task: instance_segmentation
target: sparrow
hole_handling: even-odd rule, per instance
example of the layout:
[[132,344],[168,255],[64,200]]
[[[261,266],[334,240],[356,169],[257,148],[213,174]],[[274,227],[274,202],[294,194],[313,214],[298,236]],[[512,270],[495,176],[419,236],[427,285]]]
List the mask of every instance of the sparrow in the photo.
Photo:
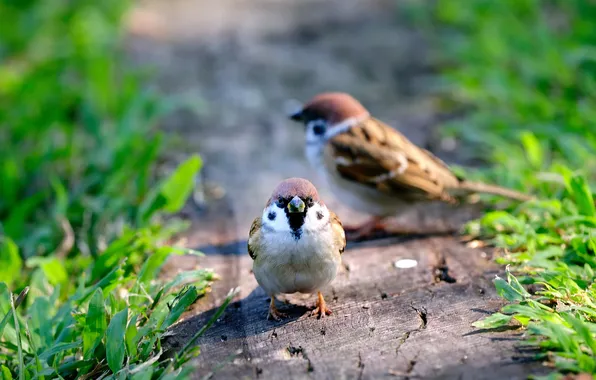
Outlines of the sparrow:
[[316,307],[311,314],[321,317],[332,314],[319,290],[329,284],[336,276],[346,244],[346,239],[342,224],[338,217],[325,206],[313,184],[306,179],[298,178],[289,178],[278,184],[267,202],[262,214],[254,219],[250,229],[248,243],[248,252],[253,261],[253,273],[258,283],[271,298],[269,309],[268,318],[278,320],[287,315],[276,310],[275,297],[280,294],[302,293],[309,294],[317,291]]
[[344,228],[351,239],[358,240],[371,235],[374,230],[384,230],[383,220],[419,203],[433,201],[439,201],[456,204],[460,198],[473,193],[488,193],[522,201],[534,199],[530,196],[498,186],[468,181],[454,174],[446,164],[430,152],[417,146],[396,130],[372,116],[362,104],[348,93],[330,92],[317,95],[290,115],[291,119],[304,125],[306,132],[306,143],[305,152],[310,164],[326,178],[331,191],[342,201],[354,209],[372,215],[371,219],[360,226]]

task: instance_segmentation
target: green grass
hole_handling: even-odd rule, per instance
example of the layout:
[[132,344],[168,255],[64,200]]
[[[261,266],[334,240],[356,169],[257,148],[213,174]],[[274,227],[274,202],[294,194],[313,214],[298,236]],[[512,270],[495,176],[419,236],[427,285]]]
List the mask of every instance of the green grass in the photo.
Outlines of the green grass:
[[596,179],[596,38],[592,28],[596,13],[596,4],[588,0],[445,0],[438,2],[432,12],[411,11],[425,25],[441,54],[441,90],[446,106],[463,107],[468,110],[465,117],[444,125],[443,134],[457,137],[470,155],[489,160],[489,168],[474,173],[477,178],[517,188],[537,195],[539,200],[488,213],[467,226],[467,234],[495,245],[501,253],[497,262],[508,265],[505,278],[495,278],[497,292],[510,303],[497,313],[473,324],[479,328],[488,329],[514,324],[524,329],[529,344],[541,350],[537,359],[546,361],[556,369],[548,378],[559,378],[566,372],[596,374],[596,212],[593,189]]
[[194,186],[194,179],[202,164],[198,156],[190,157],[165,179],[155,176],[166,140],[156,127],[160,119],[179,105],[177,101],[168,101],[143,85],[146,75],[128,68],[123,58],[121,18],[130,3],[121,0],[45,1],[2,1],[0,8],[0,208],[0,379],[66,378],[123,378],[150,379],[183,377],[193,366],[183,366],[197,351],[190,345],[169,359],[163,354],[162,337],[187,308],[207,291],[216,275],[207,269],[186,272],[165,283],[159,280],[160,269],[169,256],[189,252],[166,244],[184,225],[171,217],[181,209]]

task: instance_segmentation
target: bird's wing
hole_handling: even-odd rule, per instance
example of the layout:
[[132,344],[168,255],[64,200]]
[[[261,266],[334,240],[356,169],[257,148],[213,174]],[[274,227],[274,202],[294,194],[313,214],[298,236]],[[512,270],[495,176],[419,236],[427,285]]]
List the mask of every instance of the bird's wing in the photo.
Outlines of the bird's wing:
[[398,195],[401,199],[413,201],[429,199],[453,201],[445,189],[457,186],[459,181],[445,163],[427,151],[416,146],[400,133],[378,120],[371,117],[345,132],[333,137],[326,146],[325,153],[325,163],[329,170],[334,170],[342,177],[377,189],[382,192]]
[[344,232],[343,226],[338,216],[334,212],[330,211],[330,221],[336,246],[339,247],[339,253],[341,254],[344,252],[346,245],[345,230]]
[[250,257],[254,260],[256,259],[257,255],[256,247],[259,245],[261,237],[261,230],[262,222],[261,217],[256,217],[251,226],[247,246],[248,244],[248,252]]

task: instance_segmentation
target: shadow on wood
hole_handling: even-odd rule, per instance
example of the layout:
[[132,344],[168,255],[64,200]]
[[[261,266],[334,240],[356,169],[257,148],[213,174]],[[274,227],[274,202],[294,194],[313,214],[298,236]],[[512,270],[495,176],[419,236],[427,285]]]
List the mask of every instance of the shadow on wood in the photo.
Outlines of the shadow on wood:
[[[201,354],[197,359],[197,378],[216,369],[214,378],[330,378],[376,378],[389,375],[414,378],[459,378],[482,379],[525,378],[529,372],[541,372],[540,363],[514,359],[525,356],[516,351],[516,344],[520,337],[513,332],[476,334],[471,324],[502,307],[502,300],[495,294],[492,278],[500,269],[484,258],[480,251],[466,247],[450,237],[435,237],[382,247],[358,247],[345,252],[343,259],[345,265],[329,289],[324,292],[333,313],[329,318],[317,319],[307,312],[315,303],[314,297],[287,296],[291,304],[283,307],[291,317],[281,322],[267,321],[268,298],[257,285],[250,271],[252,263],[248,256],[211,255],[201,259],[201,265],[212,267],[218,272],[234,272],[235,276],[223,275],[223,280],[215,284],[212,294],[197,304],[193,316],[176,325],[166,344],[174,349],[181,347],[209,319],[230,288],[238,287],[240,291],[238,298],[200,340]],[[437,282],[435,270],[438,265],[445,266],[456,283]],[[396,268],[393,262],[403,258],[417,260],[417,267],[405,269]],[[493,342],[492,338],[507,339]]]

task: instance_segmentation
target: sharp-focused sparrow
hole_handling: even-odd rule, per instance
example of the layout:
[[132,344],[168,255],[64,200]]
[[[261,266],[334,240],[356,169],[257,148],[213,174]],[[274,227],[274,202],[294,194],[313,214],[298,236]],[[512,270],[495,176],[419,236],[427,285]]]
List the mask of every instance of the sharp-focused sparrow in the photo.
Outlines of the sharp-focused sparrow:
[[275,296],[279,294],[302,293],[318,293],[316,308],[313,313],[322,317],[331,313],[325,302],[320,290],[334,279],[341,262],[341,257],[346,245],[344,230],[338,217],[328,209],[320,198],[315,187],[309,181],[299,178],[291,178],[283,181],[275,188],[261,215],[254,220],[250,230],[248,242],[248,252],[253,261],[253,272],[258,283],[271,298],[268,317],[277,320],[285,316],[275,308]]
[[303,123],[306,127],[306,155],[312,166],[319,170],[327,180],[333,193],[354,209],[374,216],[370,221],[356,228],[346,228],[354,239],[365,237],[376,229],[383,229],[383,219],[397,213],[418,202],[441,201],[456,204],[458,197],[473,193],[488,193],[524,201],[533,197],[505,188],[466,180],[455,175],[445,163],[428,151],[415,145],[396,130],[370,115],[359,101],[346,93],[322,93],[312,99],[291,116],[292,120]]

